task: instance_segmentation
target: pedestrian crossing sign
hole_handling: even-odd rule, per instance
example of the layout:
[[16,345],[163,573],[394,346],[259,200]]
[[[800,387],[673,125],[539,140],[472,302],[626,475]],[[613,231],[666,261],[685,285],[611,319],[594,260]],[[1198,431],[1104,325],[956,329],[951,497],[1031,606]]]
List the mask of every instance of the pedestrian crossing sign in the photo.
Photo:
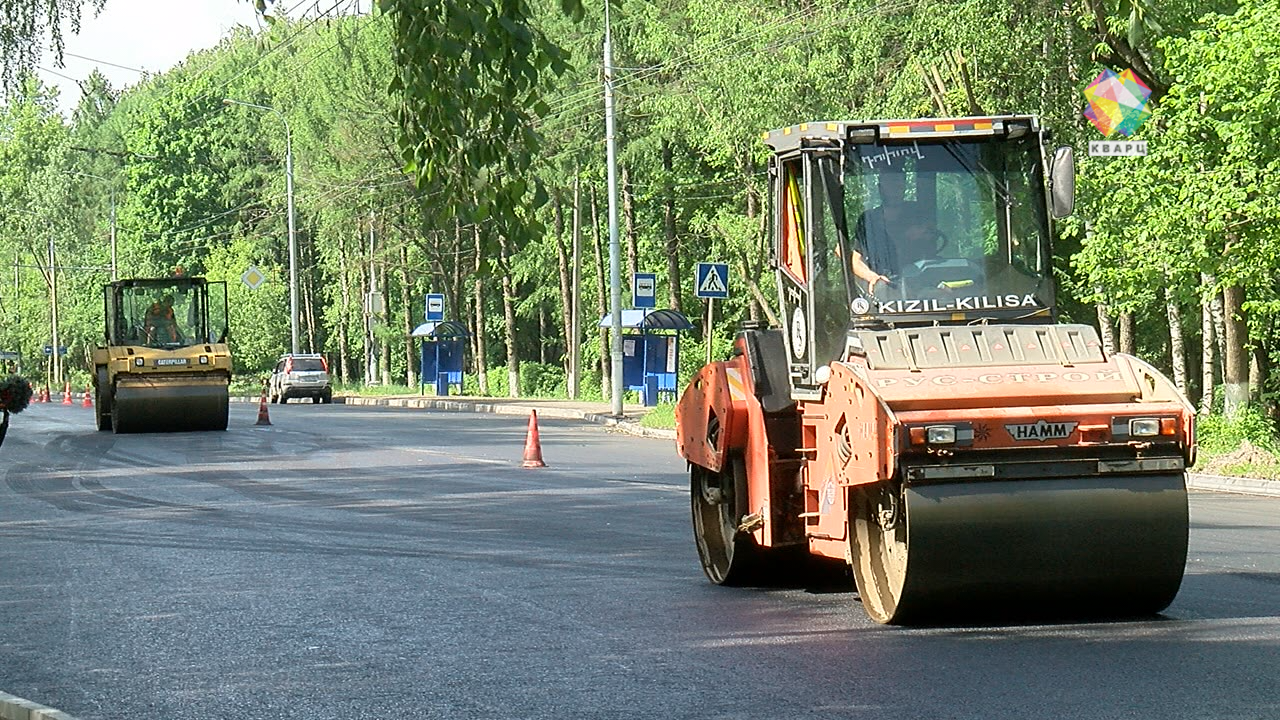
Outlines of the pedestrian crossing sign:
[[695,295],[700,298],[723,299],[728,298],[728,265],[724,263],[709,263],[701,262],[696,264],[695,283]]

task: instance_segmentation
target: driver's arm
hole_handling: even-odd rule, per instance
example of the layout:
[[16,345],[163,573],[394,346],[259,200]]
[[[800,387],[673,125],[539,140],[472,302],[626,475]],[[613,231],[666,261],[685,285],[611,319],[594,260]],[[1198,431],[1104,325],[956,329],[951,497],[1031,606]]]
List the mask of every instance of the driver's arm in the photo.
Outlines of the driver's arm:
[[851,265],[852,271],[856,277],[868,283],[868,292],[874,295],[876,284],[880,282],[888,283],[890,279],[872,269],[865,261],[861,253],[856,250],[852,253]]

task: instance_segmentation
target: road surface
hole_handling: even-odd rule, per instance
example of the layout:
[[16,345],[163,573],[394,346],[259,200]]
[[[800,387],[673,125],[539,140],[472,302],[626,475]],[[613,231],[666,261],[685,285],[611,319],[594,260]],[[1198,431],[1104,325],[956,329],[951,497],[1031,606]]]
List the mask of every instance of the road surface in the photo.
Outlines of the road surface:
[[461,413],[297,404],[271,407],[272,427],[254,427],[257,405],[236,404],[229,432],[117,436],[93,431],[91,410],[41,404],[14,418],[0,463],[0,690],[63,710],[81,720],[128,718],[749,718],[1280,718],[1280,500],[1193,493],[1191,551],[1183,590],[1164,616],[1123,622],[905,629],[873,625],[849,591],[712,587],[701,575],[689,528],[685,469],[669,441],[639,438],[565,420],[540,422],[546,469],[521,469],[526,418]]

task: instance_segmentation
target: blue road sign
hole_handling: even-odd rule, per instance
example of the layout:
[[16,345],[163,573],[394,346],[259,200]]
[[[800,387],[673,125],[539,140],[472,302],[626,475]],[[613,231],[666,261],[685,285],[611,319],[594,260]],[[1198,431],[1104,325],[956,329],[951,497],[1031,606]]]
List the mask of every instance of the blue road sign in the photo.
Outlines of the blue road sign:
[[425,320],[428,322],[438,322],[444,320],[445,306],[445,299],[443,294],[433,294],[426,294],[426,315]]
[[695,295],[700,298],[723,299],[728,298],[728,265],[724,263],[709,263],[701,262],[696,264],[695,283]]
[[656,274],[650,273],[634,273],[633,278],[632,294],[634,308],[656,308]]
[[[53,353],[53,349],[52,345],[47,344],[43,346],[43,354],[47,356],[52,356]],[[67,346],[60,346],[58,353],[60,356],[64,356],[67,354],[68,350]]]

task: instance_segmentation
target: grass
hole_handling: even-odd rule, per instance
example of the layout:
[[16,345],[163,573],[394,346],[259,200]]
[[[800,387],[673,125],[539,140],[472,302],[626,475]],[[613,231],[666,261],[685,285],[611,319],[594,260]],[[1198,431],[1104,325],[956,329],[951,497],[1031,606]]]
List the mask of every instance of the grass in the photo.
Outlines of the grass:
[[675,429],[675,404],[660,404],[641,417],[639,424],[644,427],[660,429]]

